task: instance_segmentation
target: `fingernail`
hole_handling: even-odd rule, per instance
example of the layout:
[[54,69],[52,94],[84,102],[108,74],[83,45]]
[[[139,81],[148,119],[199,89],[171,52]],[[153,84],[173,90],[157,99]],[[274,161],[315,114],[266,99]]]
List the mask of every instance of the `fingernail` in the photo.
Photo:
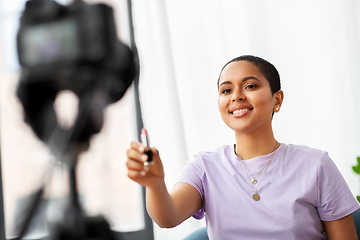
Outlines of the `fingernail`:
[[141,171],[140,174],[141,176],[145,176],[146,174],[146,172],[145,171]]
[[147,159],[147,154],[146,156],[145,154],[141,156],[141,160],[146,161]]

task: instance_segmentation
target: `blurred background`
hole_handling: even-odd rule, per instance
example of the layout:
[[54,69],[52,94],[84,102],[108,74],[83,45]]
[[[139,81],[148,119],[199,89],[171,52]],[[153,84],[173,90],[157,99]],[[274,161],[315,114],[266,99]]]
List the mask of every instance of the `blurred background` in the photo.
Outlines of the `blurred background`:
[[[229,59],[246,54],[257,55],[273,63],[279,71],[285,96],[281,111],[274,116],[273,123],[276,139],[281,142],[306,145],[327,151],[343,175],[355,196],[360,194],[359,178],[352,170],[352,166],[357,164],[356,158],[360,155],[360,14],[360,0],[304,0],[300,1],[272,0],[181,0],[137,0],[132,2],[135,37],[140,59],[140,77],[139,92],[144,125],[148,131],[151,145],[158,148],[164,164],[166,182],[169,188],[174,185],[184,164],[200,151],[211,151],[222,145],[234,143],[234,134],[222,121],[217,108],[217,78],[222,67]],[[15,94],[20,72],[16,50],[16,36],[21,12],[25,4],[24,0],[0,1],[0,126],[1,160],[5,228],[6,237],[12,237],[15,221],[27,196],[39,187],[53,158],[45,146],[35,136],[29,126],[24,123],[21,106]],[[144,227],[141,187],[127,179],[125,166],[126,151],[131,141],[137,140],[135,122],[134,89],[130,88],[120,101],[107,107],[103,130],[91,139],[91,148],[80,157],[78,170],[80,196],[88,215],[104,214],[115,231],[135,231]],[[68,193],[66,171],[59,165],[47,185],[46,197],[51,200],[45,218],[55,219],[62,204],[62,200]],[[204,221],[190,219],[174,229],[161,229],[154,224],[154,236],[155,240],[180,239],[204,225]],[[70,126],[76,114],[76,96],[70,92],[62,92],[54,104],[64,126]],[[108,0],[104,1],[91,1],[108,3],[114,8],[119,37],[127,44],[129,40],[126,0]],[[33,227],[32,240],[48,232],[43,223]],[[68,0],[57,1],[66,5]]]

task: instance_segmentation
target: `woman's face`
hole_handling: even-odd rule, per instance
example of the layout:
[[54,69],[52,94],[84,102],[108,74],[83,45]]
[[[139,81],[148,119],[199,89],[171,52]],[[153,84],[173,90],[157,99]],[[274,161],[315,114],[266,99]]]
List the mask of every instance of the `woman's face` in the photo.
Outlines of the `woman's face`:
[[236,132],[241,133],[261,132],[267,128],[271,128],[272,113],[278,111],[277,107],[280,107],[282,102],[283,94],[281,90],[274,94],[272,94],[268,80],[263,75],[259,69],[253,63],[246,61],[237,61],[229,64],[224,68],[220,76],[219,83],[219,88],[218,105],[221,116],[224,122],[232,129]]

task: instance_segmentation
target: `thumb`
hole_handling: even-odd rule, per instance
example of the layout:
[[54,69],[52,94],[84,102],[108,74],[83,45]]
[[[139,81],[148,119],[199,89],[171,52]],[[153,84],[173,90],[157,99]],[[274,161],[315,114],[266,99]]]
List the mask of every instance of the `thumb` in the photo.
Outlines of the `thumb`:
[[154,163],[158,163],[161,162],[160,156],[159,155],[159,151],[155,148],[151,147],[153,148],[150,148],[150,149],[152,153],[152,158],[154,162]]

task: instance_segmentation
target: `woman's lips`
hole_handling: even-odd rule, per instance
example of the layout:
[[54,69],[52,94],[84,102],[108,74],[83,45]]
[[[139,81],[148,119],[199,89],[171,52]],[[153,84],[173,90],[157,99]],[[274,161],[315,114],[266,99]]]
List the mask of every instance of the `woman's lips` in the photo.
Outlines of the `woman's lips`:
[[238,109],[231,112],[230,113],[235,117],[241,117],[245,115],[251,111],[253,109],[251,108],[241,108],[243,109]]

